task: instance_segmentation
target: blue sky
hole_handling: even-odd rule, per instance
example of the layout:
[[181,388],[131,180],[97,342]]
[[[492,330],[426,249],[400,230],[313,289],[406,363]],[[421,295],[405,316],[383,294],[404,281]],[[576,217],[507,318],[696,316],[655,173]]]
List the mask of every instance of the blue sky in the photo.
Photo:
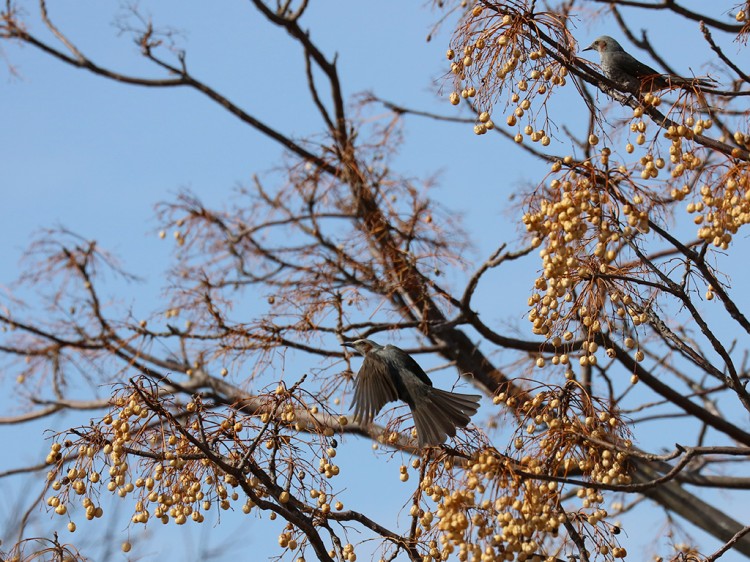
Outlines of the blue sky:
[[[0,231],[0,289],[19,275],[21,254],[35,232],[61,224],[119,255],[125,268],[143,277],[142,284],[112,284],[113,295],[141,314],[158,307],[172,242],[158,240],[154,206],[187,186],[209,205],[221,206],[236,185],[248,183],[252,174],[270,170],[281,163],[282,150],[195,92],[184,89],[157,90],[117,84],[62,65],[28,47],[3,44],[1,55],[17,74],[2,68],[0,150],[4,161]],[[139,4],[154,20],[186,31],[177,41],[187,50],[187,62],[193,74],[278,129],[300,138],[323,129],[305,96],[298,95],[304,89],[303,60],[296,45],[261,21],[246,2],[227,2],[210,11],[204,2],[172,0]],[[438,97],[446,62],[447,28],[430,42],[424,41],[436,16],[427,8],[397,0],[313,3],[305,22],[326,54],[337,53],[346,96],[370,89],[383,98],[412,107],[456,116],[458,112],[446,102],[450,86]],[[420,176],[439,172],[439,185],[432,195],[452,212],[462,214],[476,246],[469,259],[479,264],[504,240],[511,239],[518,230],[506,208],[512,193],[541,177],[538,165],[508,145],[473,135],[470,125],[440,125],[414,117],[406,117],[405,144],[396,162],[402,174]],[[128,72],[154,74],[139,58],[135,44],[112,29],[113,4],[88,0],[65,6],[50,3],[51,16],[94,62]],[[412,489],[398,482],[398,458],[371,455],[369,444],[351,440],[340,450],[342,468],[350,462],[363,470],[345,484],[353,507],[358,498],[372,498],[377,489],[376,514],[392,522]],[[279,553],[268,533],[280,531],[281,524],[232,518],[211,529],[211,538],[200,538],[205,529],[190,528],[190,538],[171,528],[176,547],[159,555],[158,560],[184,560],[183,546],[193,551],[195,541],[217,541],[242,533],[240,553],[251,547],[256,560]],[[537,272],[524,269],[486,283],[477,297],[486,321],[508,322],[525,328],[526,295]],[[34,445],[0,462],[0,470],[34,458],[47,447],[41,440],[44,421],[22,436],[3,426],[0,435],[20,446],[21,439]],[[674,46],[679,26],[670,35],[652,36],[663,51],[677,58],[675,67],[686,70],[695,56],[706,57],[696,44]],[[575,35],[585,45],[603,32],[619,36],[612,21],[602,21],[592,29],[579,22]],[[136,530],[132,559],[157,560],[153,542],[139,551]],[[98,536],[82,521],[74,539]],[[737,279],[747,279],[746,264],[735,264]],[[115,534],[127,534],[124,524],[113,529]],[[40,533],[49,528],[41,515]],[[641,532],[633,522],[631,537]],[[31,32],[43,32],[36,21]],[[662,515],[654,509],[653,522]]]

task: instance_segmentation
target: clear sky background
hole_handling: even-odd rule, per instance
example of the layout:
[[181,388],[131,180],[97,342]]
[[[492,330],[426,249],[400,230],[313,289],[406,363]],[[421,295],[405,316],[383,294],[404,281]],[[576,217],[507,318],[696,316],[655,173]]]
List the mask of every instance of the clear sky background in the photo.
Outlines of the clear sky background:
[[[42,229],[62,225],[116,253],[126,269],[144,278],[140,284],[109,284],[112,295],[141,315],[159,307],[173,242],[158,240],[154,206],[187,186],[209,206],[222,206],[235,187],[281,163],[281,149],[199,94],[186,89],[149,89],[118,84],[66,66],[32,49],[3,43],[0,88],[0,159],[3,165],[0,205],[0,292],[23,270],[22,254],[32,237]],[[185,50],[191,73],[279,130],[300,138],[324,129],[306,98],[302,56],[296,44],[261,20],[247,2],[231,1],[213,4],[191,0],[141,1],[140,8],[157,22],[185,31],[178,41]],[[446,102],[450,85],[443,86],[450,25],[428,42],[424,41],[438,15],[426,6],[401,0],[314,1],[303,22],[326,54],[339,53],[339,70],[347,97],[366,90],[405,106],[450,115],[461,114]],[[468,258],[478,266],[502,241],[512,239],[519,230],[508,200],[521,188],[542,177],[538,164],[502,140],[475,136],[470,125],[447,125],[407,116],[404,146],[395,162],[402,174],[418,177],[439,173],[439,184],[432,196],[453,213],[461,214],[475,245]],[[91,559],[161,560],[264,560],[279,553],[275,537],[283,525],[253,518],[225,516],[220,525],[170,527],[167,540],[144,542],[141,528],[126,528],[132,507],[126,499],[115,522],[80,523],[74,541],[92,546]],[[133,74],[156,75],[139,57],[137,46],[112,27],[117,3],[83,0],[73,3],[50,2],[50,11],[60,28],[96,63]],[[407,522],[408,509],[400,513],[413,488],[398,481],[399,456],[372,455],[369,443],[349,439],[339,452],[340,466],[357,466],[356,475],[346,480],[347,503],[353,507],[372,502],[375,520]],[[515,325],[526,331],[526,298],[537,271],[523,270],[511,275],[485,282],[476,298],[485,322]],[[77,424],[50,418],[19,435],[16,429],[0,426],[0,439],[7,444],[0,470],[43,459],[49,444],[43,440],[43,429]],[[655,14],[651,38],[680,71],[709,58],[701,44],[681,41],[688,28],[675,25],[665,34]],[[619,37],[614,21],[579,20],[575,36],[584,46],[603,32]],[[20,488],[3,490],[0,522],[12,520],[27,494],[27,480],[16,479]],[[95,544],[108,524],[116,547],[129,533],[135,548],[128,556]],[[630,534],[654,532],[662,513],[657,510],[624,528]],[[34,524],[40,534],[49,534],[54,525],[43,512]],[[746,263],[726,264],[734,278],[748,280]],[[560,110],[582,110],[571,92],[558,103]],[[230,545],[222,557],[200,554],[200,548],[211,548]],[[666,431],[675,430],[674,442],[680,439],[679,424],[666,425]],[[47,36],[34,16],[31,31]],[[0,373],[6,387],[15,377],[10,373]],[[18,404],[3,403],[8,412],[18,411]],[[738,517],[744,509],[733,503]],[[148,532],[162,532],[151,524]]]

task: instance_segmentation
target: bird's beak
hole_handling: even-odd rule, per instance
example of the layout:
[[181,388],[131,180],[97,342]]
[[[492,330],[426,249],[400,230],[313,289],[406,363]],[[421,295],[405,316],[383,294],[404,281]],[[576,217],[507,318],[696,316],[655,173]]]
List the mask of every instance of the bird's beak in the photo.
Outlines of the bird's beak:
[[582,50],[582,52],[593,50],[595,50],[595,48],[594,44],[591,44],[590,46]]
[[342,345],[348,347],[352,347],[353,349],[354,345],[353,342],[350,342],[346,341],[348,342],[343,342]]

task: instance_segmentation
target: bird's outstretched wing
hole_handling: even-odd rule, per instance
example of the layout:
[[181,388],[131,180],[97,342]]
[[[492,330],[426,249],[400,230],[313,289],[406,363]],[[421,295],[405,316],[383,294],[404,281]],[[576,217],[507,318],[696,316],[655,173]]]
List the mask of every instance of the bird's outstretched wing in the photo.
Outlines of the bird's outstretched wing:
[[397,400],[398,395],[391,376],[389,365],[374,353],[370,353],[366,356],[357,376],[353,402],[354,418],[359,422],[365,424],[371,423],[374,417],[386,403]]

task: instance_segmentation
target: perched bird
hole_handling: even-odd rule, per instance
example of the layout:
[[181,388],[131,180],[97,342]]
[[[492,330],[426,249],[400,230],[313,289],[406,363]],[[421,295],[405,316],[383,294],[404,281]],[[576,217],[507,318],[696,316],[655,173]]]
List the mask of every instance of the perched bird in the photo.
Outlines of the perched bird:
[[435,388],[427,375],[412,357],[404,351],[392,345],[382,346],[368,339],[360,339],[342,344],[354,349],[365,357],[357,376],[353,402],[354,418],[360,423],[369,424],[385,404],[399,399],[407,403],[412,413],[418,437],[419,448],[440,445],[450,436],[455,436],[457,427],[465,427],[478,409],[481,396],[449,392]]
[[583,51],[595,50],[599,53],[601,60],[601,67],[605,76],[618,85],[624,90],[636,94],[671,88],[680,88],[700,86],[707,87],[712,87],[716,85],[715,81],[709,78],[686,78],[670,74],[661,74],[654,69],[636,59],[624,50],[616,40],[608,36],[601,36]]

